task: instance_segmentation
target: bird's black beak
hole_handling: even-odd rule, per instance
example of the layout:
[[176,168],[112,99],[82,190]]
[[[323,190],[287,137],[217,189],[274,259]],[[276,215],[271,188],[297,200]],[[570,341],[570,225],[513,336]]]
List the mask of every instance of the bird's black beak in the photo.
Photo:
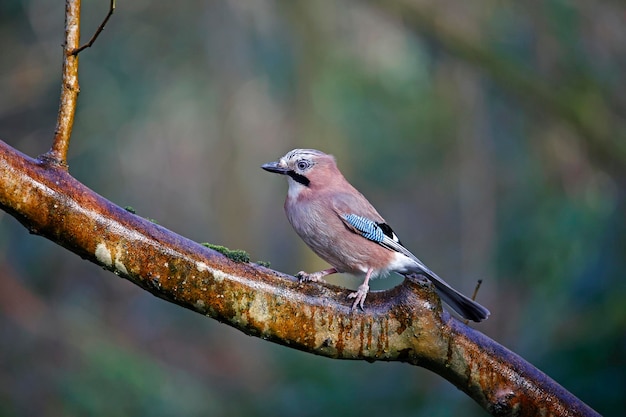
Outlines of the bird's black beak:
[[269,172],[271,172],[286,175],[291,171],[287,168],[280,165],[280,162],[271,162],[265,164],[261,166],[261,168]]

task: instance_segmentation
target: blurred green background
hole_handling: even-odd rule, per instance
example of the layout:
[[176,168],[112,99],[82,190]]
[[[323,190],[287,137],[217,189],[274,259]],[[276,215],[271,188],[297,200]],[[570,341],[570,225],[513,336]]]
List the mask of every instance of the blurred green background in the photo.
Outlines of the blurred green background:
[[[122,0],[96,45],[80,54],[80,94],[69,160],[71,174],[102,195],[189,238],[248,250],[254,259],[271,261],[273,269],[290,273],[326,267],[297,238],[282,213],[286,182],[259,169],[295,147],[314,147],[335,155],[345,176],[371,200],[411,250],[455,287],[470,295],[477,279],[484,280],[478,299],[492,310],[492,317],[477,328],[530,361],[604,415],[619,415],[626,405],[626,215],[626,5],[617,1],[538,0],[525,2],[473,1],[206,1],[159,2]],[[330,416],[482,416],[487,414],[448,382],[423,369],[401,364],[333,361],[270,344],[163,301],[39,237],[33,236],[10,216],[0,212],[0,416],[219,415]],[[8,0],[0,4],[0,139],[34,157],[48,150],[54,130],[60,84],[64,2]],[[83,2],[83,40],[87,41],[107,11],[108,0]],[[355,288],[360,283],[349,277],[336,277],[332,282]],[[389,288],[401,280],[392,278],[375,282],[376,288]]]

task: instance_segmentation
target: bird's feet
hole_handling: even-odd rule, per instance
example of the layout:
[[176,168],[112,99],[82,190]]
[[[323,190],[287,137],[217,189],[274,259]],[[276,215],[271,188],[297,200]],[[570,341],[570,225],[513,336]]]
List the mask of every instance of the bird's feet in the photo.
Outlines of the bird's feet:
[[355,299],[352,305],[351,309],[354,310],[358,305],[363,311],[364,307],[364,302],[368,293],[369,289],[368,285],[364,283],[358,287],[357,291],[349,294],[347,298],[353,298]]
[[307,273],[303,271],[299,271],[296,275],[300,283],[311,282],[324,282],[323,277],[328,274],[323,273],[326,271],[320,271],[313,273]]
[[298,272],[296,275],[300,283],[309,282],[324,282],[323,277],[336,273],[338,271],[334,268],[330,268],[325,270],[312,273],[307,273],[303,271]]

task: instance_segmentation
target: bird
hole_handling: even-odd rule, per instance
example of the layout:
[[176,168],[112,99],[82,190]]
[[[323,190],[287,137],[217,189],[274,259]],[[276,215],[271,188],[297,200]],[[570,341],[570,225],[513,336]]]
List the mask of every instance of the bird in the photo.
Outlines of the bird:
[[260,166],[265,171],[285,175],[288,181],[288,188],[284,209],[289,222],[301,239],[321,258],[330,264],[331,268],[311,273],[300,271],[296,276],[300,282],[321,282],[324,277],[336,273],[345,273],[364,277],[362,283],[355,292],[349,293],[348,298],[354,299],[350,310],[362,309],[369,290],[369,280],[394,272],[406,277],[418,274],[424,276],[433,283],[440,297],[463,318],[477,322],[487,319],[490,314],[489,310],[453,288],[404,247],[393,230],[365,197],[349,183],[339,170],[335,159],[332,155],[313,149],[293,149],[278,160]]

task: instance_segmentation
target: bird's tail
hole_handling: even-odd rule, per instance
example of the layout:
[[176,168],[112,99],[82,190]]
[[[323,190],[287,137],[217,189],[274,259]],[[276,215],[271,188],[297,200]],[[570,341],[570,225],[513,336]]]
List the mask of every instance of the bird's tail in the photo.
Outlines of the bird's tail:
[[453,288],[437,275],[428,269],[424,270],[416,271],[425,276],[434,284],[437,291],[441,298],[460,315],[464,318],[476,322],[480,322],[488,318],[490,314],[489,310]]
[[431,280],[435,286],[440,297],[458,313],[466,319],[476,322],[480,322],[488,318],[490,314],[488,309],[459,292],[437,277],[437,278]]

